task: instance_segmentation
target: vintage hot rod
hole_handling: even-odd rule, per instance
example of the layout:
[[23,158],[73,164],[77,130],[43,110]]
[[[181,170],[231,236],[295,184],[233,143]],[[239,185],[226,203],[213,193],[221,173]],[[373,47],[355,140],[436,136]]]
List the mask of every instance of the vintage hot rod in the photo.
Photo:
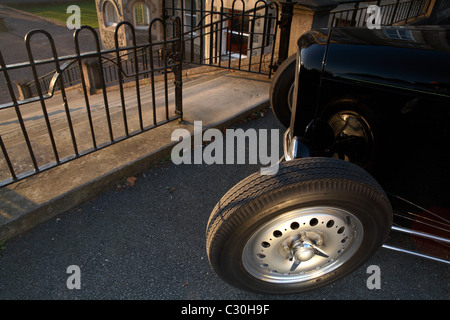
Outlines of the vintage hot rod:
[[[311,31],[301,36],[297,44],[298,52],[286,60],[278,69],[272,81],[270,92],[271,105],[276,117],[287,129],[284,139],[285,156],[276,175],[253,174],[229,190],[217,204],[212,213],[207,226],[207,251],[210,263],[215,272],[227,282],[241,289],[269,293],[288,293],[304,291],[323,286],[343,277],[363,264],[383,245],[392,228],[393,212],[390,200],[379,181],[396,167],[396,155],[400,155],[412,144],[421,149],[428,148],[429,144],[419,144],[420,139],[440,139],[443,150],[449,149],[450,89],[450,29],[442,26],[424,27],[384,27],[376,29],[346,27]],[[438,239],[449,243],[448,239]]]

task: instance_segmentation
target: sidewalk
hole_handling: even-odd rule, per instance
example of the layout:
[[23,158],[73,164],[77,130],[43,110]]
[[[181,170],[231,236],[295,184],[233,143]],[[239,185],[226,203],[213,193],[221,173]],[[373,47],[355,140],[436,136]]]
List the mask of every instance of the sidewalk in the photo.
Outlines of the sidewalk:
[[128,177],[137,176],[147,169],[161,163],[170,153],[172,148],[177,142],[171,141],[171,133],[178,128],[184,128],[193,133],[193,121],[202,121],[203,130],[213,127],[220,128],[228,127],[240,121],[248,115],[269,105],[268,97],[270,82],[267,76],[250,74],[242,72],[221,71],[205,77],[205,81],[196,81],[185,87],[183,93],[184,123],[172,122],[138,135],[31,177],[0,189],[0,241],[13,238],[31,229],[39,224],[68,210],[123,182]]
[[[268,106],[269,80],[267,76],[257,75],[240,72],[233,72],[220,70],[200,76],[184,77],[183,82],[183,99],[184,125],[177,122],[169,123],[64,164],[15,183],[0,189],[0,241],[15,237],[31,229],[42,222],[70,209],[121,183],[128,177],[137,176],[148,168],[157,165],[170,154],[172,148],[177,142],[171,141],[171,133],[178,128],[185,128],[193,132],[193,121],[202,121],[203,130],[213,127],[221,128],[229,126],[256,110]],[[59,55],[73,53],[72,31],[25,13],[0,6],[8,31],[0,33],[3,41],[0,48],[7,64],[28,60],[22,38],[29,31],[37,28],[50,30],[56,41]],[[36,59],[47,53],[46,44],[36,43]],[[0,92],[5,96],[9,96],[3,82],[0,78]],[[70,106],[76,109],[76,100],[71,99]],[[90,42],[88,37],[81,40],[87,46]],[[83,100],[82,95],[78,93],[78,99]]]

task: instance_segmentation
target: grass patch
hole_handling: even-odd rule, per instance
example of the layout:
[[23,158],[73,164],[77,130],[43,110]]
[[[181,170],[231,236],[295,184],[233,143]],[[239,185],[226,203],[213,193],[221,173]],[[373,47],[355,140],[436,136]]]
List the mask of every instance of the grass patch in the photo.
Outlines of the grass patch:
[[78,5],[81,10],[81,25],[86,25],[90,26],[94,28],[98,28],[98,23],[97,12],[96,8],[95,1],[91,0],[89,1],[82,1],[66,3],[41,4],[39,5],[27,5],[11,4],[10,6],[17,9],[37,15],[43,17],[66,23],[67,19],[70,17],[71,13],[66,13],[68,5]]

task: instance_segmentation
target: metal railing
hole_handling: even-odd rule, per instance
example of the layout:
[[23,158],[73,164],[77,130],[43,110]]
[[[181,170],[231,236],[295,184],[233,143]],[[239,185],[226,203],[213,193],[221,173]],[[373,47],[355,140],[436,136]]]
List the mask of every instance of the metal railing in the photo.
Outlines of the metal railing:
[[[270,3],[260,0],[250,9],[246,8],[246,3],[242,0],[233,2],[232,8],[224,8],[222,1],[216,3],[212,0],[209,10],[205,6],[205,1],[199,1],[198,6],[194,6],[196,2],[191,0],[189,8],[185,8],[183,0],[179,4],[172,1],[163,1],[165,14],[170,13],[170,16],[177,16],[181,17],[183,45],[183,63],[195,65],[205,65],[271,75],[272,71],[278,15],[278,3]],[[114,55],[108,58],[104,57],[102,63],[106,86],[117,85],[119,80],[116,57]],[[62,74],[66,88],[81,84],[81,74],[78,64],[71,64]],[[51,90],[60,91],[59,82],[52,88],[51,83],[56,71],[52,71],[40,76],[38,80],[43,91]],[[150,60],[148,49],[144,47],[137,50],[136,55],[141,68],[146,69]],[[127,72],[135,67],[134,56],[126,53],[121,56],[122,68]],[[21,86],[27,86],[28,94],[27,98],[38,96],[37,81],[33,80]],[[160,66],[162,59],[160,51],[153,51],[153,62]],[[174,28],[170,26],[169,34],[174,32]]]
[[410,23],[426,15],[433,0],[377,0],[379,1],[363,2],[356,2],[344,4],[330,12],[329,27],[335,27],[350,26],[363,27],[367,26],[367,21],[372,14],[367,10],[370,5],[377,5],[380,9],[380,26],[386,26]]
[[[213,0],[209,9],[205,7],[205,1],[197,1],[198,7],[183,8],[184,1],[176,2],[180,7],[176,7],[174,1],[163,1],[164,7],[162,18],[153,19],[148,28],[148,39],[137,46],[135,27],[126,21],[116,24],[114,36],[115,48],[101,51],[99,36],[93,28],[84,25],[74,33],[75,54],[62,57],[58,57],[53,39],[49,33],[43,30],[34,30],[28,33],[24,40],[29,62],[7,65],[0,51],[0,73],[4,76],[11,101],[0,105],[0,187],[28,177],[176,119],[182,120],[182,68],[203,65],[270,75],[273,71],[273,61],[278,23],[278,5],[260,0],[251,8],[246,8],[246,0],[235,0],[231,8],[224,8],[222,1]],[[30,39],[38,34],[44,37],[52,51],[52,58],[37,61],[33,56]],[[77,36],[82,32],[91,32],[96,51],[81,53]],[[32,82],[18,84],[19,96],[14,89],[12,76],[17,70],[32,75]],[[129,28],[127,45],[119,46],[119,32]],[[162,29],[155,28],[155,24],[162,24]],[[152,34],[152,30],[158,30],[158,35]]]
[[[106,86],[117,85],[119,81],[117,62],[115,56],[112,55],[108,58],[107,56],[103,57],[102,64],[104,71],[105,82]],[[160,50],[156,50],[150,53],[147,47],[136,49],[136,55],[140,70],[148,70],[150,61],[149,55],[153,53],[153,62],[155,66],[160,67],[163,65],[162,58]],[[59,76],[63,77],[65,88],[67,88],[81,84],[81,75],[79,65],[72,63],[66,68],[62,67],[63,73]],[[39,82],[42,90],[46,92],[50,90],[56,91],[60,91],[59,83],[56,83],[53,88],[51,85],[53,77],[55,76],[56,70],[54,70],[39,77]],[[122,68],[126,74],[134,72],[135,59],[134,54],[129,53],[121,54]],[[37,83],[35,79],[19,85],[28,87],[29,94],[26,98],[38,96]],[[148,75],[144,75],[144,77],[148,77]],[[126,82],[129,79],[125,79]]]
[[278,7],[277,2],[267,2],[263,0],[256,1],[253,7],[247,8],[245,0],[236,0],[232,2],[231,8],[225,8],[222,0],[212,0],[207,7],[204,1],[195,1],[191,0],[189,8],[184,6],[184,1],[180,1],[181,7],[174,1],[163,1],[164,11],[168,15],[181,17],[184,42],[184,63],[196,65],[204,65],[250,72],[271,75],[275,48],[275,40],[277,35]]
[[[63,74],[61,76],[63,77],[66,88],[76,85],[81,83],[80,71],[79,70],[78,65],[71,65],[70,67],[65,69]],[[56,71],[52,71],[40,77],[39,78],[40,85],[43,91],[49,91],[52,79]],[[29,87],[31,96],[37,96],[38,94],[37,85],[35,79],[25,84]],[[58,82],[56,84],[54,90],[60,90]]]
[[[26,36],[24,41],[30,62],[7,65],[0,51],[0,73],[4,76],[10,96],[10,102],[0,105],[0,186],[4,186],[87,154],[174,120],[182,118],[182,102],[181,98],[182,82],[181,74],[182,64],[182,51],[181,22],[179,18],[169,18],[175,35],[168,39],[165,32],[162,41],[152,42],[152,30],[156,24],[160,24],[165,31],[167,26],[166,21],[158,18],[151,21],[148,31],[148,43],[136,46],[134,26],[128,22],[117,23],[115,33],[116,47],[110,50],[100,50],[99,38],[96,31],[91,27],[83,26],[74,33],[75,54],[58,58],[53,38],[45,30],[32,30]],[[22,100],[16,96],[10,74],[13,70],[30,70],[36,85],[37,96]],[[43,35],[47,39],[52,52],[52,58],[41,60],[34,60],[30,40],[37,34]],[[97,50],[81,54],[78,39],[80,32],[91,32]],[[118,89],[107,90],[107,78],[103,67],[104,61],[110,61],[116,68]],[[81,90],[66,90],[66,81],[65,72],[78,66]],[[39,82],[38,67],[54,66],[56,70],[47,87]],[[133,42],[132,46],[120,47],[118,40],[118,31],[123,28],[130,28]],[[154,57],[162,52],[161,65],[156,65]],[[92,89],[97,90],[103,94],[89,95]],[[127,79],[134,82],[132,86],[124,86]],[[138,56],[139,52],[147,54],[144,65],[143,56]],[[173,85],[169,80],[169,73],[174,79]],[[60,89],[60,94],[54,95],[56,88]]]

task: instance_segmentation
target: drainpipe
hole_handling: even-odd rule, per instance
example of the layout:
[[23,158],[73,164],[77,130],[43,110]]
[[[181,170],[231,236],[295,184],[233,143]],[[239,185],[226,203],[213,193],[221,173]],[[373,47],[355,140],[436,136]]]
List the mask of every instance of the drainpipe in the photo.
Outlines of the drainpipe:
[[277,66],[281,65],[288,57],[289,51],[289,47],[291,28],[293,14],[294,2],[291,0],[285,1],[280,1],[281,10],[280,19],[278,23],[280,28],[280,38],[279,45],[278,60],[276,65],[274,68],[276,72]]

